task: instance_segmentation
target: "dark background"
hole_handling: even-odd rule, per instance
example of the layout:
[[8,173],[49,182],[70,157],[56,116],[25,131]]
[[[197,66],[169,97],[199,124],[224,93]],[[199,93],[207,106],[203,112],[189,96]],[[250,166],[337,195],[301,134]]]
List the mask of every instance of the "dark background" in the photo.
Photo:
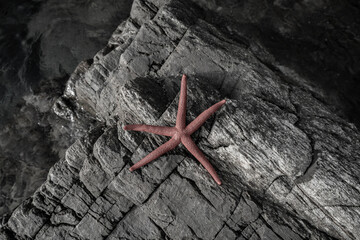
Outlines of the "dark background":
[[[64,151],[84,131],[81,127],[64,121],[53,114],[51,107],[54,102],[62,93],[67,79],[78,63],[83,60],[91,58],[105,46],[112,32],[130,14],[132,0],[58,0],[36,1],[23,0],[8,1],[0,0],[0,215],[9,212],[25,198],[33,193],[46,177],[48,169],[58,160],[64,156]],[[359,1],[346,1],[308,0],[301,1],[269,0],[193,0],[204,8],[204,16],[210,22],[232,34],[245,37],[241,41],[258,41],[272,54],[279,66],[293,70],[295,79],[303,79],[319,90],[319,97],[332,107],[334,112],[359,127],[360,123],[360,8]]]

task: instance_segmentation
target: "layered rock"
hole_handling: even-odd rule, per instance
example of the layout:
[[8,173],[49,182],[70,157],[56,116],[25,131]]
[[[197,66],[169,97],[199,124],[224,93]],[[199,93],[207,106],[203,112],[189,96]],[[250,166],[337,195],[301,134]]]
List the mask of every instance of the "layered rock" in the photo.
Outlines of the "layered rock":
[[[98,124],[68,149],[64,159],[56,163],[50,170],[47,180],[34,195],[18,207],[9,218],[3,221],[0,236],[5,239],[17,238],[24,239],[172,239],[360,239],[360,198],[359,177],[360,135],[356,127],[334,114],[306,81],[298,81],[272,64],[272,56],[258,43],[242,43],[202,19],[202,10],[192,3],[179,1],[139,1],[134,2],[129,19],[121,24],[111,38],[108,45],[91,60],[81,62],[69,80],[64,94],[54,106],[54,111],[60,116],[71,121],[85,121],[89,118],[97,119]],[[203,167],[182,147],[176,149],[134,172],[128,171],[129,167],[164,142],[167,138],[138,132],[125,132],[121,126],[131,123],[170,125],[175,123],[180,80],[182,72],[189,76],[187,123],[224,96],[229,100],[193,137],[216,169],[224,185],[217,186]]]

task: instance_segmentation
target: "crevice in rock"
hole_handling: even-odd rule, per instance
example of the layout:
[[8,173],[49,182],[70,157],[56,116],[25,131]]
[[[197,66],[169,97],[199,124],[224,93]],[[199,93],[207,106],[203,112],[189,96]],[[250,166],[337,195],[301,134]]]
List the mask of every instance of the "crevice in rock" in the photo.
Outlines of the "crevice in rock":
[[264,189],[264,194],[267,192],[274,183],[275,182],[279,179],[283,177],[286,177],[286,175],[281,175],[283,174],[276,176],[271,182],[268,186],[268,187]]
[[273,228],[269,223],[268,225],[268,223],[261,215],[261,213],[259,217],[265,225],[266,226],[280,239],[287,240],[283,238],[279,235],[278,234]]
[[[165,178],[159,183],[157,185],[151,193],[143,202],[143,204],[144,204],[151,199],[151,198],[157,191],[166,180],[169,179],[169,178],[172,174],[177,172],[177,167],[175,167],[167,176],[166,178]],[[185,158],[185,157],[177,164],[179,165]]]
[[164,58],[160,64],[159,62],[160,67],[159,68],[156,72],[156,76],[157,75],[159,74],[157,72],[162,69],[163,66],[168,60],[176,50],[179,45],[183,39],[184,37],[188,32],[192,25],[187,28],[187,29],[180,38],[178,42],[176,42],[172,51],[165,59]]
[[311,161],[308,166],[304,171],[302,175],[295,180],[295,183],[300,183],[305,181],[310,178],[314,173],[316,170],[317,162],[319,151],[315,150],[315,142],[313,138],[306,130],[302,128],[300,124],[303,118],[304,117],[300,117],[300,111],[299,106],[293,102],[292,97],[292,92],[293,90],[291,86],[289,89],[289,97],[290,103],[294,106],[296,113],[295,113],[298,118],[298,119],[294,124],[294,126],[298,128],[299,130],[303,132],[309,141],[310,145],[310,150],[309,150],[311,157]]
[[270,105],[270,106],[278,108],[280,110],[285,113],[289,113],[294,114],[296,115],[296,111],[295,113],[292,109],[287,108],[286,106],[282,106],[270,99],[265,97],[266,96],[262,96],[258,94],[257,94],[253,95],[253,96],[261,101],[262,101],[268,105]]
[[314,149],[314,142],[311,137],[310,139],[310,143],[312,151],[311,152],[311,161],[307,168],[304,171],[302,175],[295,179],[295,184],[303,183],[304,182],[309,181],[315,172],[317,168],[318,155],[320,154],[320,151]]
[[167,239],[165,240],[170,239],[171,239],[166,233],[159,225],[154,222],[156,221],[154,221],[149,217],[150,222],[152,222],[159,231],[161,235],[161,239]]
[[215,235],[213,239],[217,239],[216,238],[221,231],[225,226],[228,226],[232,231],[233,229],[229,227],[227,223],[231,218],[236,210],[238,206],[239,205],[242,198],[242,194],[241,192],[240,197],[234,199],[237,201],[235,202],[234,207],[227,218],[223,220],[225,221],[224,222],[222,226],[219,230]]
[[192,230],[192,227],[188,225],[187,226],[192,234],[199,240],[204,240],[198,236],[195,232],[193,228]]
[[303,190],[301,186],[297,185],[297,186],[302,193],[320,210],[324,213],[324,215],[330,219],[351,239],[356,239],[355,236],[344,228],[340,223],[329,214],[327,210],[326,210],[321,206],[314,200]]
[[120,218],[118,222],[113,224],[114,227],[113,228],[106,237],[105,239],[109,239],[108,238],[113,232],[120,223],[124,218],[138,207],[138,206],[134,204],[129,210],[129,211],[125,213],[122,217],[123,218]]
[[201,190],[197,185],[194,180],[191,179],[186,177],[186,176],[181,175],[178,171],[176,167],[175,169],[176,173],[180,176],[187,180],[193,188],[202,198],[203,199],[215,210],[216,210],[216,208],[210,200],[203,194]]

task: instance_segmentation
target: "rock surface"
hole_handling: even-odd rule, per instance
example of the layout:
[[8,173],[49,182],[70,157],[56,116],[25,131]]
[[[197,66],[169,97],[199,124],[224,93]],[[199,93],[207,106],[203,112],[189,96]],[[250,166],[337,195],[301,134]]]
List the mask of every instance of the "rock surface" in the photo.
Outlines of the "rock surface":
[[[278,68],[271,55],[258,42],[246,44],[238,41],[203,18],[201,8],[192,3],[176,0],[135,0],[129,19],[121,24],[111,37],[107,46],[91,60],[82,62],[71,76],[63,96],[59,98],[53,108],[58,115],[72,122],[85,121],[90,115],[99,122],[66,151],[65,159],[58,162],[50,169],[47,179],[37,191],[1,222],[0,239],[253,239],[360,239],[360,193],[359,180],[360,134],[356,127],[336,115],[307,82],[292,78],[286,70]],[[229,100],[193,137],[216,169],[223,183],[219,188],[204,168],[181,146],[134,172],[128,171],[129,167],[164,142],[166,138],[143,133],[123,131],[122,126],[131,123],[170,125],[175,123],[180,82],[182,72],[189,76],[187,122],[225,96]]]

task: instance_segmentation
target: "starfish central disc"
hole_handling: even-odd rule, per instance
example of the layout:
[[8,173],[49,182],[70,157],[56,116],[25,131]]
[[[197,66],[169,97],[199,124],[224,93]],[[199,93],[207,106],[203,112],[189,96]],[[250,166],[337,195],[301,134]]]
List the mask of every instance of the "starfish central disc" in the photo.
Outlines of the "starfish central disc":
[[183,130],[176,130],[178,131],[174,134],[174,138],[178,139],[182,139],[184,137],[189,135]]
[[186,112],[187,90],[187,81],[185,73],[182,77],[181,83],[180,96],[175,127],[159,126],[146,125],[142,124],[128,125],[124,126],[124,130],[142,131],[160,135],[172,137],[171,139],[153,151],[130,168],[131,172],[145,165],[171,150],[181,143],[185,146],[190,153],[201,163],[210,174],[217,184],[221,186],[221,181],[213,167],[202,152],[197,146],[191,138],[191,134],[200,128],[206,120],[222,106],[227,101],[223,100],[215,104],[203,112],[186,127]]

